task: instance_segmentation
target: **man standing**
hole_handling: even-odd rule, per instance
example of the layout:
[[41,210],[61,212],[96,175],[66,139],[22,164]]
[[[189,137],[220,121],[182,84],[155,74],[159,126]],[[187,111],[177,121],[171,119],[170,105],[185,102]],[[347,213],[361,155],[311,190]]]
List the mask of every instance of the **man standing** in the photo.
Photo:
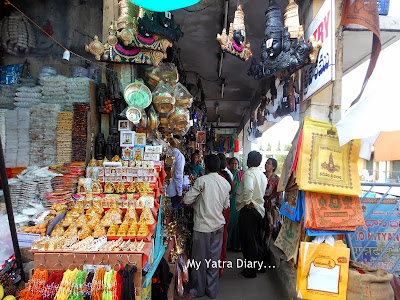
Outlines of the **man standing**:
[[191,271],[191,288],[188,294],[185,295],[185,298],[203,297],[206,293],[210,298],[215,298],[218,292],[219,286],[218,278],[219,268],[218,262],[221,252],[225,220],[222,211],[229,207],[229,194],[231,187],[227,180],[217,173],[220,169],[220,159],[215,155],[207,155],[204,160],[207,175],[198,178],[191,189],[187,192],[183,200],[185,204],[193,204],[194,214],[194,224],[192,240],[192,260],[199,265]]
[[263,262],[262,227],[262,222],[265,214],[264,203],[264,196],[267,185],[267,181],[266,177],[260,169],[258,168],[262,160],[262,155],[256,151],[252,151],[248,154],[247,165],[250,168],[243,174],[243,179],[240,184],[237,193],[236,201],[237,209],[239,212],[239,230],[240,240],[242,247],[243,256],[246,261],[251,263],[253,267],[245,267],[241,273],[241,276],[247,278],[252,278],[256,277],[256,272],[264,270],[264,266],[259,270],[253,266],[258,266],[257,262]]
[[183,182],[183,176],[185,163],[185,159],[182,153],[178,149],[180,142],[174,138],[170,138],[169,142],[172,149],[171,153],[174,158],[174,163],[173,174],[170,183],[167,188],[166,192],[167,196],[171,198],[171,202],[174,210],[178,210],[180,201],[182,200]]

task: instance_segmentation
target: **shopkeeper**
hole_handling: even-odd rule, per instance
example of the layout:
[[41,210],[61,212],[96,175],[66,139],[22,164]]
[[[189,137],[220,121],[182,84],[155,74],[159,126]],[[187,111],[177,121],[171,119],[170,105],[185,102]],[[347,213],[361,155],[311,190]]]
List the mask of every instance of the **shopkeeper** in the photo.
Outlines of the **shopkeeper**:
[[187,165],[191,173],[191,175],[195,177],[196,178],[205,175],[205,170],[201,165],[199,161],[199,153],[195,152],[191,155],[191,163]]
[[178,139],[172,138],[169,141],[169,142],[172,149],[171,154],[174,158],[173,174],[170,183],[167,188],[166,192],[167,196],[171,198],[171,202],[174,210],[178,210],[179,204],[182,200],[183,182],[185,162],[185,158],[178,148],[180,143]]

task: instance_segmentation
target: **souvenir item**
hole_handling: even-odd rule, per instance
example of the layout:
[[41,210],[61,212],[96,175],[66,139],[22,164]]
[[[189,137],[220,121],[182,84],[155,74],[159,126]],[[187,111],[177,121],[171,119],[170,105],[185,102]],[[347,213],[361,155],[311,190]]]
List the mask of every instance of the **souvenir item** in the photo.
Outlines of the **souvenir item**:
[[239,5],[235,13],[234,22],[230,24],[229,32],[228,36],[224,27],[221,35],[217,33],[217,39],[221,46],[222,50],[232,54],[246,61],[252,56],[250,45],[250,43],[246,43],[246,33],[244,21],[244,13],[242,9],[242,5]]
[[174,41],[178,41],[183,35],[179,25],[175,27],[173,14],[171,12],[167,11],[158,12],[154,11],[151,17],[146,13],[140,18],[138,18],[138,30],[140,35],[146,37],[156,34],[157,35],[162,36]]
[[193,97],[186,88],[187,87],[183,86],[179,81],[174,87],[174,94],[176,107],[177,106],[184,108],[188,108],[188,110],[191,106],[193,101]]
[[319,299],[323,300],[340,299],[345,300],[348,281],[350,250],[342,241],[336,241],[333,246],[327,243],[318,244],[314,243],[302,242],[300,247],[298,268],[297,273],[297,297],[300,299]]
[[139,237],[147,237],[149,234],[150,233],[148,227],[146,223],[141,223],[137,233],[138,238]]
[[[305,192],[305,207],[309,206],[306,211],[312,210],[314,213],[308,215],[305,221],[305,227],[307,228],[325,230],[339,230],[343,227],[343,231],[347,227],[364,226],[365,224],[360,198],[357,196],[349,196],[326,194],[311,192]],[[311,217],[315,218],[312,221]]]
[[354,140],[340,147],[335,126],[330,123],[317,121],[307,117],[304,122],[303,131],[303,137],[299,155],[296,182],[301,190],[325,193],[357,196],[361,194],[360,175],[359,177],[357,163],[361,144],[359,140]]
[[173,95],[173,92],[170,87],[166,84],[162,82],[160,82],[155,89],[152,94],[153,100],[153,105],[156,110],[160,113],[168,113],[172,111],[174,107],[175,101],[175,99]]
[[141,81],[135,80],[135,81],[127,86],[124,91],[124,98],[129,107],[134,107],[139,109],[140,110],[147,108],[150,104],[152,100],[152,97],[150,89],[143,83]]
[[155,222],[154,216],[153,215],[149,207],[144,207],[141,214],[139,221],[139,223],[143,222],[147,224],[154,224]]
[[134,107],[129,107],[126,112],[126,116],[128,120],[132,122],[133,124],[137,124],[139,123],[142,116],[140,110]]
[[133,127],[133,123],[127,120],[118,120],[118,130],[121,131],[132,131]]
[[289,218],[285,218],[282,227],[279,232],[278,236],[275,241],[274,245],[283,251],[286,256],[286,260],[289,262],[292,258],[294,262],[297,262],[297,257],[299,248],[301,231],[302,227],[300,222],[292,222]]
[[[297,71],[307,64],[311,62],[308,57],[309,53],[316,48],[321,48],[322,42],[316,42],[313,35],[309,38],[315,43],[308,43],[304,41],[304,34],[302,28],[298,28],[298,34],[290,25],[294,38],[291,38],[288,28],[283,26],[282,13],[280,7],[276,4],[275,0],[270,0],[266,15],[266,24],[265,37],[262,43],[262,61],[258,63],[254,58],[247,74],[257,79],[264,77],[269,77],[275,74],[283,71],[287,71],[291,74]],[[285,15],[297,14],[297,12],[294,8],[293,4],[289,2],[289,8],[290,12]],[[290,16],[290,23],[293,24],[293,16]]]
[[120,146],[125,148],[128,147],[133,147],[135,144],[135,131],[121,131],[120,134]]

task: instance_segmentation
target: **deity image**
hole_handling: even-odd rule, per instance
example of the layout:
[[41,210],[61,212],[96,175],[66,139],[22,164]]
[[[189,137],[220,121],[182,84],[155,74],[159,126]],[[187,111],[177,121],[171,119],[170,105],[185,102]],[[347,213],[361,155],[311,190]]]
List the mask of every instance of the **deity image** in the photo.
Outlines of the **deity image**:
[[241,46],[245,41],[246,35],[244,30],[235,30],[233,34],[233,39],[236,44],[236,45]]
[[132,144],[132,138],[130,133],[128,134],[124,134],[123,137],[123,144]]
[[252,55],[250,47],[250,43],[246,43],[246,35],[244,19],[244,13],[240,4],[236,10],[233,23],[230,23],[229,33],[227,34],[226,28],[223,29],[222,34],[217,34],[217,39],[221,46],[221,50],[225,51],[234,55],[240,58],[245,61],[251,57]]
[[[262,43],[262,52],[261,56],[262,60],[258,64],[254,58],[248,71],[248,75],[253,76],[257,79],[264,77],[269,77],[275,74],[283,71],[287,71],[291,74],[295,72],[307,64],[313,63],[309,55],[313,50],[318,51],[322,44],[312,42],[308,43],[304,41],[304,33],[301,25],[293,26],[298,23],[298,16],[297,5],[291,0],[285,13],[286,18],[285,23],[290,24],[284,27],[281,9],[275,2],[275,0],[269,0],[269,6],[266,12],[266,23],[265,36]],[[288,28],[290,26],[290,32]]]

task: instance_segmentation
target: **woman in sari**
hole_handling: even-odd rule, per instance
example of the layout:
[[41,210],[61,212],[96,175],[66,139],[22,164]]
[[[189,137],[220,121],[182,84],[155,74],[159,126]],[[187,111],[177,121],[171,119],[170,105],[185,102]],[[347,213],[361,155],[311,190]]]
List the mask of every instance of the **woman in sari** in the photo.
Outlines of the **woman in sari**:
[[274,231],[276,232],[279,231],[278,216],[278,211],[280,207],[280,192],[277,191],[277,189],[280,177],[275,173],[277,166],[277,161],[273,158],[268,158],[268,159],[265,165],[265,174],[267,178],[268,182],[266,192],[264,198],[265,211],[264,224],[265,236],[264,240],[269,247],[269,243]]
[[239,168],[239,163],[238,158],[234,157],[229,160],[229,164],[228,169],[232,172],[233,176],[233,188],[231,193],[230,202],[230,218],[228,228],[228,237],[227,248],[236,251],[240,251],[241,249],[239,234],[239,226],[238,222],[239,218],[239,213],[236,208],[236,193],[240,183],[243,177],[243,172]]

